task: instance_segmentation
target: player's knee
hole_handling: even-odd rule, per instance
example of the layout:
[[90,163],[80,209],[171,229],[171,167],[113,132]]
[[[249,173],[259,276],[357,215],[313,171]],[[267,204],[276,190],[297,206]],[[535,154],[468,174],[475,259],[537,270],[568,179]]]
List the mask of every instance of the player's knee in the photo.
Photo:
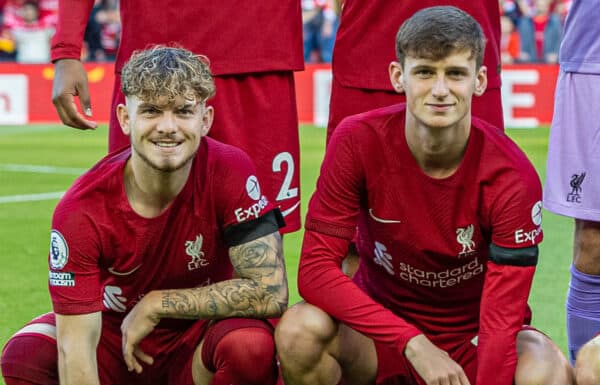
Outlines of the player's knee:
[[300,303],[287,310],[277,326],[275,333],[275,340],[280,360],[285,367],[288,362],[293,362],[297,364],[309,366],[314,362],[318,360],[329,341],[337,335],[337,326],[329,316],[320,309],[312,305],[305,303]]
[[2,374],[7,385],[29,384],[58,384],[57,353],[55,340],[49,335],[45,333],[35,333],[33,329],[40,328],[46,330],[54,329],[54,325],[38,324],[27,326],[12,337],[6,344],[2,352],[0,363]]
[[572,368],[565,356],[560,351],[549,339],[541,333],[534,331],[527,331],[519,333],[519,338],[517,346],[519,352],[518,363],[515,378],[515,385],[535,385],[539,384],[552,385],[566,385],[573,384],[574,377]]
[[259,384],[263,385],[275,384],[277,377],[277,368],[275,356],[275,346],[272,333],[269,330],[261,328],[243,328],[230,331],[218,342],[215,348],[213,362],[216,371],[229,371],[238,380],[234,383],[245,384]]
[[600,384],[600,336],[597,336],[582,347],[577,355],[575,367],[576,383],[579,385],[585,385]]

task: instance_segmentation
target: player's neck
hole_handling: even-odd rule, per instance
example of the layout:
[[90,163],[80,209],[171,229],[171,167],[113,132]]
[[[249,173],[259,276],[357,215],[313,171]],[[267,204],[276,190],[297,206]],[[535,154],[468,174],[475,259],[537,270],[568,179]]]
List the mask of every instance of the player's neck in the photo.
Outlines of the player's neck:
[[428,127],[422,124],[415,122],[415,124],[407,125],[405,131],[406,138],[408,146],[414,158],[424,173],[433,178],[441,179],[451,176],[459,167],[464,155],[470,132],[470,122],[463,122],[458,125],[446,127]]
[[124,182],[126,194],[131,208],[138,214],[143,217],[150,218],[157,217],[165,211],[183,189],[188,179],[190,173],[192,162],[190,162],[180,169],[172,172],[164,172],[154,169],[140,161],[134,161],[130,158],[125,166],[124,175]]

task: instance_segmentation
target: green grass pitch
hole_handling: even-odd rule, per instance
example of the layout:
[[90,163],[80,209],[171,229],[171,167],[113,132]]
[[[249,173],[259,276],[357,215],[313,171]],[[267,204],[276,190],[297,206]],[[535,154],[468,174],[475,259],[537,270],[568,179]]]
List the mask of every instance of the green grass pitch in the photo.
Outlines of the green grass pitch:
[[[4,345],[8,338],[26,322],[37,315],[52,310],[47,289],[47,257],[51,214],[57,202],[56,194],[65,190],[79,174],[92,165],[105,153],[107,133],[104,126],[93,132],[84,132],[52,125],[0,126],[0,347]],[[572,220],[551,214],[547,210],[544,214],[544,240],[540,247],[540,258],[530,300],[534,314],[533,325],[544,331],[566,352],[566,336],[564,316],[564,301],[569,278],[568,270],[571,258],[572,238]],[[302,211],[304,215],[309,197],[314,188],[323,154],[325,130],[311,126],[300,126],[301,147]],[[524,130],[507,130],[508,134],[521,146],[544,178],[548,131],[547,127]],[[296,277],[302,232],[285,235],[284,247],[290,285],[291,305],[299,300],[296,285]],[[38,196],[41,200],[30,200]]]

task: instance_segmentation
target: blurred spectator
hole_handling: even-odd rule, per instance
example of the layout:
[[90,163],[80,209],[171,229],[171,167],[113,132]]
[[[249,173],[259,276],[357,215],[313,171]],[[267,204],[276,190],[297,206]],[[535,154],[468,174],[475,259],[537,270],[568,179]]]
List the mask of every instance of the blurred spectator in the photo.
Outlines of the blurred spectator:
[[501,15],[508,17],[512,22],[514,26],[517,26],[520,18],[522,14],[521,15],[521,10],[517,1],[515,0],[499,0],[500,11]]
[[501,60],[502,64],[511,64],[519,60],[520,50],[520,38],[519,33],[516,29],[516,26],[513,20],[507,15],[500,15],[501,29],[500,50]]
[[520,36],[521,46],[520,60],[524,62],[557,63],[562,31],[562,26],[560,17],[555,11],[555,2],[552,0],[536,0],[532,2],[521,0],[519,5],[523,14],[519,21],[518,28]]
[[32,3],[36,5],[38,9],[38,19],[37,24],[44,27],[55,28],[56,26],[58,11],[58,0],[4,0],[3,13],[3,22],[4,28],[9,30],[23,26],[26,22],[22,16],[22,8],[25,3]]
[[85,49],[83,53],[83,60],[92,61],[112,61],[115,59],[118,46],[121,27],[118,0],[96,0],[89,19],[84,35]]
[[5,13],[4,8],[7,0],[0,0],[0,61],[9,61],[14,60],[15,54],[14,43],[11,37],[5,27],[3,22]]
[[102,9],[102,0],[95,0],[84,34],[84,42],[81,57],[81,61],[101,61],[105,58],[101,43],[101,24],[96,19],[96,14]]
[[302,0],[303,37],[304,41],[304,59],[306,63],[321,62],[330,63],[332,58],[333,47],[339,22],[339,10],[337,4],[334,0]]
[[21,4],[17,11],[14,24],[7,30],[15,45],[17,62],[24,63],[50,63],[50,39],[54,31],[54,27],[48,24],[48,18],[45,22],[41,17],[41,11],[38,2],[27,0]]
[[101,0],[102,8],[96,15],[96,20],[101,26],[101,32],[100,36],[101,40],[101,45],[107,60],[114,60],[116,56],[118,48],[120,36],[121,25],[119,9],[119,0]]

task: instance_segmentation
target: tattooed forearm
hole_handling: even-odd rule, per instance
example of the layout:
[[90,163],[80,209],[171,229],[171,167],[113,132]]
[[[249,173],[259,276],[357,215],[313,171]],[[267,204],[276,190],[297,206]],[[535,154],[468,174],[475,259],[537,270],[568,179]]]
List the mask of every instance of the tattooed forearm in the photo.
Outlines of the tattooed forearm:
[[166,290],[161,292],[162,318],[198,318],[215,319],[229,317],[244,317],[263,318],[280,316],[287,306],[288,296],[287,283],[280,236],[275,233],[230,249],[230,259],[239,278],[216,283],[208,286],[190,289]]

